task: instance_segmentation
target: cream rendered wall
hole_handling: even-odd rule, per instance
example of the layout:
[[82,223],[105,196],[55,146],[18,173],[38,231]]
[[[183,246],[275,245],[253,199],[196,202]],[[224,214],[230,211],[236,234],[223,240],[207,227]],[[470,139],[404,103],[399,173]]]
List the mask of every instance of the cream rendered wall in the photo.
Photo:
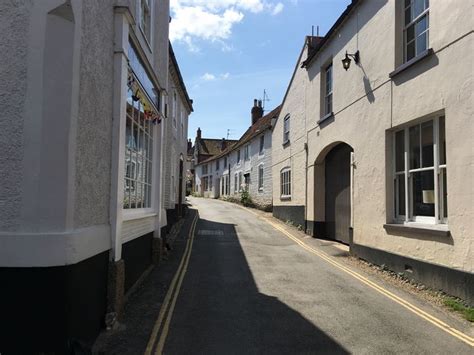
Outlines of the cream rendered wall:
[[[305,46],[297,63],[294,75],[287,94],[283,103],[279,116],[272,133],[272,156],[273,206],[301,206],[305,205],[306,157],[304,146],[306,142],[306,117],[308,113],[306,110],[306,88],[308,84],[308,75],[305,70],[300,68],[302,63],[307,56],[307,48]],[[291,168],[292,189],[291,200],[282,200],[280,197],[280,173],[282,169],[287,167]],[[284,118],[290,114],[290,143],[284,146],[283,143],[283,126]]]
[[[472,8],[468,2],[448,2],[430,1],[430,45],[435,54],[394,77],[392,82],[388,74],[397,67],[395,34],[398,29],[395,20],[395,1],[362,1],[308,68],[309,82],[306,93],[306,103],[309,158],[307,220],[324,221],[324,202],[316,190],[323,188],[324,175],[313,164],[324,164],[324,156],[335,143],[344,141],[353,148],[355,157],[353,196],[354,243],[473,273],[474,256],[472,233],[474,214],[474,197],[472,180],[474,175],[474,156],[472,138],[474,133],[473,116],[472,82],[473,68],[472,55],[474,51],[472,27]],[[382,226],[393,221],[392,172],[392,131],[417,119],[425,118],[443,111],[446,117],[448,189],[448,226],[452,236],[452,242],[440,242],[435,239],[387,234]],[[334,65],[334,121],[318,126],[317,122],[320,112],[320,69],[332,56]],[[346,51],[352,53],[359,49],[361,57],[360,67],[353,62],[347,73],[340,62]],[[276,141],[281,134],[274,134],[274,153],[279,150],[280,160],[284,157]],[[280,119],[288,112],[284,106]],[[280,167],[274,162],[274,173]],[[279,119],[275,132],[283,122]]]

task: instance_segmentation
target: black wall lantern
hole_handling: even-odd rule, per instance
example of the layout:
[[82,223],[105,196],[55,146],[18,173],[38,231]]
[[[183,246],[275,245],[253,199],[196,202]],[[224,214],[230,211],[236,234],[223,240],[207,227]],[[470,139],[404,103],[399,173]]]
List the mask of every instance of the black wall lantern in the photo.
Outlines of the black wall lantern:
[[350,57],[352,57],[354,60],[356,64],[358,64],[360,60],[360,57],[358,49],[354,54],[348,54],[346,50],[345,58],[342,61],[343,66],[346,71],[349,69],[351,61]]

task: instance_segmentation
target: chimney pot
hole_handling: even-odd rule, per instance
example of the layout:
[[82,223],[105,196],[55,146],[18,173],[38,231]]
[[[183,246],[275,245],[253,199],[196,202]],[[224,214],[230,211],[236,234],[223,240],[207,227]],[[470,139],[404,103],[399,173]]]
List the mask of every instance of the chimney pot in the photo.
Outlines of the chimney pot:
[[256,123],[263,115],[263,109],[261,105],[261,100],[256,100],[255,98],[254,103],[254,107],[252,107],[251,112],[251,123],[252,125]]

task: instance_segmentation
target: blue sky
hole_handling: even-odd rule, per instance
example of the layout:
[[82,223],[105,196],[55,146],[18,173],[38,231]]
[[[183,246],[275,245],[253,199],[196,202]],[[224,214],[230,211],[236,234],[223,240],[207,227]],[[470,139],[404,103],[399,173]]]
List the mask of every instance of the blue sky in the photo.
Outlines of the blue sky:
[[194,101],[194,113],[190,116],[188,136],[194,140],[197,128],[201,127],[205,138],[221,138],[227,136],[227,129],[231,130],[230,139],[238,139],[250,125],[250,112],[254,97],[261,100],[265,88],[270,99],[266,104],[265,110],[269,111],[281,103],[306,35],[311,35],[311,26],[319,26],[320,36],[325,34],[350,2],[350,0],[171,0],[171,14],[173,19],[170,25],[170,35],[180,68],[190,96]]

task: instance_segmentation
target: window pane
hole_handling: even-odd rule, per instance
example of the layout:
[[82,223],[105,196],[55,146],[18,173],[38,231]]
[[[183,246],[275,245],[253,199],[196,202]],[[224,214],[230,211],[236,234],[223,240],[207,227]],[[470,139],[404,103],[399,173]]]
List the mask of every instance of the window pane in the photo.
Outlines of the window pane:
[[395,139],[395,147],[396,165],[395,169],[398,173],[398,171],[403,171],[404,169],[404,154],[405,148],[404,141],[405,131],[404,130],[396,132]]
[[442,207],[443,212],[442,217],[447,218],[448,216],[447,192],[447,172],[444,168],[440,170],[440,177],[441,181],[440,185],[442,188],[440,199],[441,202],[442,200],[443,208]]
[[422,167],[432,167],[434,163],[433,150],[433,121],[423,123],[421,126],[422,144]]
[[440,164],[446,164],[446,151],[445,130],[445,119],[446,118],[443,117],[439,118],[439,142],[440,146],[439,148]]
[[411,25],[411,26],[407,28],[406,33],[406,43],[409,43],[414,40],[415,36],[415,25]]
[[402,175],[398,175],[396,178],[396,185],[398,201],[398,209],[397,214],[400,215],[405,215],[405,176],[404,174]]
[[408,25],[411,21],[412,20],[411,13],[411,7],[408,7],[405,11],[405,25]]
[[412,174],[413,180],[413,216],[427,216],[434,217],[435,213],[434,194],[434,171],[430,170],[431,171],[425,171],[414,173]]
[[420,160],[420,129],[419,125],[417,125],[410,128],[409,131],[410,154],[410,169],[416,169],[421,167]]
[[414,10],[414,18],[415,18],[421,14],[425,9],[425,0],[414,0],[413,8]]
[[418,36],[428,28],[428,19],[426,15],[416,22],[415,28],[416,36]]
[[418,37],[417,36],[416,45],[416,53],[419,54],[426,50],[427,48],[427,32],[424,33]]
[[415,41],[413,41],[407,45],[406,50],[406,60],[408,61],[415,57]]

